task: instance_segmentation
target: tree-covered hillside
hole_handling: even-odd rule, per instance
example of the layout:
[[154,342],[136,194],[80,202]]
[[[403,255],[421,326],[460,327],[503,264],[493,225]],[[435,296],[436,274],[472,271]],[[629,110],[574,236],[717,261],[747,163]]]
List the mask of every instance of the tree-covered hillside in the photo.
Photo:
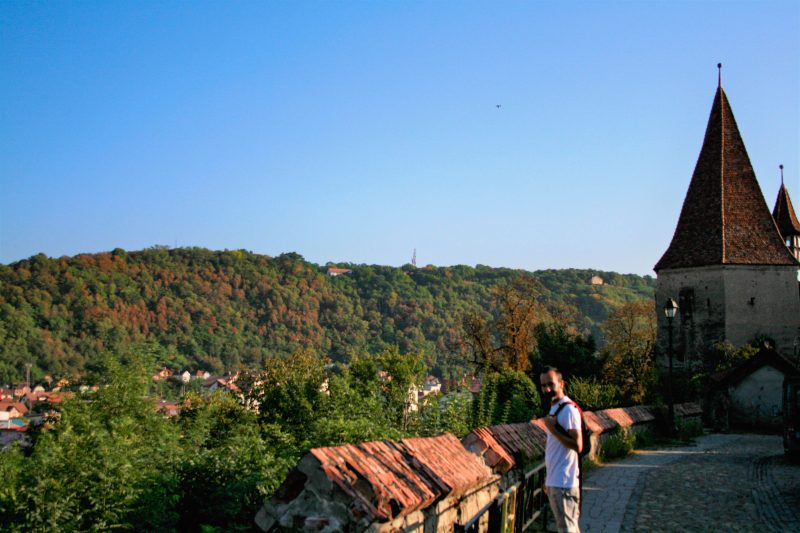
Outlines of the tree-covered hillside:
[[[534,272],[482,266],[424,267],[394,267],[339,264],[353,272],[335,277],[327,275],[327,267],[307,262],[293,252],[273,258],[240,250],[217,252],[196,248],[171,249],[156,247],[138,252],[115,251],[58,258],[40,255],[0,268],[0,383],[19,381],[23,378],[25,364],[31,362],[33,379],[49,374],[55,377],[83,376],[107,352],[123,352],[143,341],[158,346],[160,362],[173,368],[204,369],[215,372],[262,367],[267,358],[308,348],[335,361],[348,361],[353,354],[378,352],[390,346],[398,346],[401,352],[423,352],[429,369],[446,377],[462,372],[468,364],[460,356],[463,317],[470,313],[497,316],[491,289],[519,277],[534,278],[542,307],[580,333],[596,335],[611,310],[621,303],[653,297],[653,278],[585,270],[550,270]],[[590,285],[592,274],[603,277],[605,285]]]

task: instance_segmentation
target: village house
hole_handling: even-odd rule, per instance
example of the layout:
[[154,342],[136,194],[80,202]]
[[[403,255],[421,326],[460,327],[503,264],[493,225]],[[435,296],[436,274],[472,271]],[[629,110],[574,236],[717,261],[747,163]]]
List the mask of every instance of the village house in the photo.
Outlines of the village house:
[[152,377],[153,381],[157,381],[167,379],[173,375],[172,371],[165,367],[156,372]]
[[12,419],[23,417],[28,411],[28,408],[21,402],[16,402],[9,400],[2,400],[0,403],[0,422],[7,422]]
[[180,403],[177,401],[162,400],[157,403],[156,410],[161,413],[168,417],[173,417],[178,415],[180,411]]
[[424,380],[422,390],[420,391],[421,397],[424,397],[431,394],[440,393],[442,388],[442,384],[440,380],[436,377],[432,375],[428,375]]
[[202,386],[203,392],[210,393],[221,389],[238,392],[239,390],[235,383],[239,376],[238,371],[235,375],[227,374],[223,376],[211,376],[204,380]]

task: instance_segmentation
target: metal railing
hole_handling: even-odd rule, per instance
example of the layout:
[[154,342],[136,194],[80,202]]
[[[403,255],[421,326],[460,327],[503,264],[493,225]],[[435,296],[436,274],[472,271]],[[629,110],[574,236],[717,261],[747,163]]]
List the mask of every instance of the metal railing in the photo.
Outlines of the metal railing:
[[496,497],[465,524],[455,524],[454,533],[477,533],[481,532],[496,533],[520,533],[528,530],[537,524],[542,531],[546,530],[548,503],[547,497],[544,493],[545,471],[545,464],[542,463],[526,473],[524,479]]

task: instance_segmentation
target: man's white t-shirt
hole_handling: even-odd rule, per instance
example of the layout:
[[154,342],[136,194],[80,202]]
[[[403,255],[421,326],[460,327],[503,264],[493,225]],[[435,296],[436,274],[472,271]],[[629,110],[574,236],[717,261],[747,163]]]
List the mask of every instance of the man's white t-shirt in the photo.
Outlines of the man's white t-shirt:
[[[579,483],[578,477],[579,471],[579,458],[577,452],[566,447],[548,431],[545,454],[546,472],[545,486],[564,488],[578,487]],[[579,411],[572,403],[563,407],[557,417],[557,422],[566,430],[576,429],[580,431],[581,420]],[[548,413],[553,416],[561,403],[572,401],[566,396],[562,400],[553,405]]]

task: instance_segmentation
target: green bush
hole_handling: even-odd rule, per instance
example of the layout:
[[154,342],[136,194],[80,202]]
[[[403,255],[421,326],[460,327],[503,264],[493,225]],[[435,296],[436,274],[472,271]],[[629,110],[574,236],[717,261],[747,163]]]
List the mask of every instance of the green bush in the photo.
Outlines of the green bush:
[[635,432],[634,435],[635,440],[634,445],[636,449],[652,447],[655,443],[655,435],[652,430],[648,429],[643,429],[643,430]]
[[677,437],[682,440],[689,440],[695,437],[703,435],[703,429],[702,420],[698,418],[682,418],[678,417],[675,421],[677,432]]
[[619,398],[619,388],[614,385],[602,384],[595,378],[592,377],[588,378],[575,378],[569,381],[567,385],[567,394],[586,411],[591,411],[605,409],[617,406]]
[[478,427],[499,424],[526,422],[532,419],[541,407],[541,401],[535,384],[525,373],[509,370],[504,370],[498,373],[485,373],[481,390],[474,399],[472,407],[472,427]]
[[634,449],[635,441],[635,436],[629,428],[625,427],[618,427],[610,433],[600,445],[599,454],[599,458],[603,461],[628,455]]

